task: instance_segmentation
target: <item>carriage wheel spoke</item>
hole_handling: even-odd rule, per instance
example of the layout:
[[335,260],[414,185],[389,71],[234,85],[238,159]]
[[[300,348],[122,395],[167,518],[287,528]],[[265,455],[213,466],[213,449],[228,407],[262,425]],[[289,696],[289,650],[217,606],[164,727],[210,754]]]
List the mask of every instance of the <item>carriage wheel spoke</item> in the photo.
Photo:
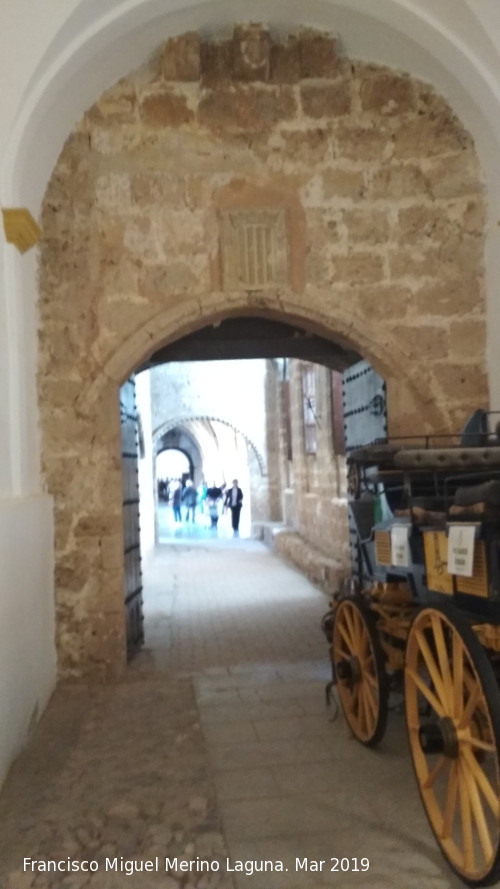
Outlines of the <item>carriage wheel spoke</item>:
[[354,645],[346,627],[340,623],[339,630],[341,635],[348,649],[347,657],[351,657],[354,650]]
[[407,669],[407,676],[412,679],[412,680],[422,694],[431,706],[440,717],[444,717],[445,713],[443,707],[434,694],[425,684],[418,674],[413,669]]
[[376,678],[371,672],[367,671],[364,674],[364,678],[370,686],[375,692],[378,690],[378,684]]
[[434,614],[431,619],[431,623],[438,657],[440,673],[442,678],[443,690],[449,710],[453,713],[453,685],[450,670],[447,647],[441,622]]
[[462,765],[459,760],[458,766],[459,782],[459,796],[463,853],[465,866],[470,871],[474,869],[475,865],[471,809],[470,800],[467,786]]
[[355,625],[353,616],[350,612],[349,609],[345,609],[345,621],[350,636],[352,640],[352,652],[359,652],[359,637]]
[[453,674],[454,692],[454,715],[457,719],[462,715],[464,706],[463,697],[463,645],[457,633],[453,632],[452,653]]
[[429,771],[427,779],[423,782],[422,787],[425,789],[432,787],[438,776],[441,774],[448,762],[448,759],[442,755],[441,755],[433,769]]
[[491,841],[490,835],[479,793],[476,781],[469,768],[465,759],[463,758],[461,763],[463,776],[466,782],[472,811],[478,835],[485,861],[488,862],[491,858],[493,854],[493,847]]
[[447,839],[451,837],[452,828],[457,804],[458,776],[458,765],[456,760],[452,760],[450,766],[447,785],[442,830],[442,839]]
[[471,688],[469,696],[458,725],[459,730],[469,726],[473,715],[481,699],[481,692],[478,685],[474,684]]
[[494,816],[498,819],[500,815],[500,804],[498,790],[494,789],[471,750],[469,746],[462,746],[462,757],[469,769],[471,774],[488,804]]
[[468,737],[461,739],[461,743],[465,743],[470,744],[471,747],[490,753],[495,753],[496,749],[495,745],[492,743],[486,742],[472,735]]
[[417,637],[420,649],[436,692],[436,694],[444,708],[447,709],[448,700],[448,696],[446,692],[441,674],[427,642],[423,634],[417,631]]
[[367,710],[369,710],[373,720],[376,721],[377,711],[377,704],[370,689],[366,683],[362,683],[362,688],[365,699],[367,706]]
[[364,731],[368,729],[368,724],[366,706],[363,687],[360,684],[358,687],[359,691],[358,698],[358,713],[357,713],[360,725],[361,730]]

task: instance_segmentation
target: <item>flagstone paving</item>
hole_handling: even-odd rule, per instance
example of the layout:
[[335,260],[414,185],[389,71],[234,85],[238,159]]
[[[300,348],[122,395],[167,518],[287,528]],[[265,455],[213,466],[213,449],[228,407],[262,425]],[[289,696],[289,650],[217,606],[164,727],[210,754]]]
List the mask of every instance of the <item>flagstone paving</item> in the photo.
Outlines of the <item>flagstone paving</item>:
[[[325,686],[330,677],[327,647],[318,625],[328,604],[323,594],[254,540],[212,537],[205,529],[190,530],[159,546],[145,577],[146,649],[131,663],[124,681],[110,686],[61,685],[5,784],[0,799],[0,888],[7,889],[226,889],[308,889],[312,887],[348,887],[368,889],[454,889],[461,885],[445,865],[428,827],[413,777],[400,707],[391,711],[388,732],[377,751],[366,750],[351,738],[336,707],[325,707]],[[24,859],[61,861],[66,869],[55,873],[25,867]],[[67,871],[69,862],[97,862],[97,872]],[[178,866],[165,871],[165,858]]]

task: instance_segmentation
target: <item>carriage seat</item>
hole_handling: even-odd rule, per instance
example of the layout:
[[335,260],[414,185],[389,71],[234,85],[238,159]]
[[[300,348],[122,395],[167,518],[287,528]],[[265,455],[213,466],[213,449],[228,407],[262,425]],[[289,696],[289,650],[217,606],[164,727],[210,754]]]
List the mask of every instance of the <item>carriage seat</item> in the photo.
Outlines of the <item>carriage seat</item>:
[[413,449],[401,449],[394,456],[394,467],[404,470],[416,469],[425,470],[433,470],[456,471],[469,470],[478,471],[486,469],[493,469],[500,470],[500,446],[495,446],[481,448],[467,447],[445,448]]

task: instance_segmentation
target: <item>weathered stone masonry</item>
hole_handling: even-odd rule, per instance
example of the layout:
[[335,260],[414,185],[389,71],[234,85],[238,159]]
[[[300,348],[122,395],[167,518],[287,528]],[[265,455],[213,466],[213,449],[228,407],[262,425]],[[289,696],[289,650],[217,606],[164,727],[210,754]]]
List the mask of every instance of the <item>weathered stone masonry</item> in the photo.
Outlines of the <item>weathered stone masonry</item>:
[[[170,40],[149,65],[117,83],[99,99],[69,137],[56,166],[44,200],[40,276],[40,346],[39,377],[44,473],[55,499],[58,635],[61,669],[64,674],[119,674],[124,662],[117,388],[140,361],[161,344],[230,314],[264,314],[301,323],[357,349],[388,381],[389,421],[393,432],[413,431],[416,416],[429,429],[457,428],[473,407],[486,402],[482,260],[484,217],[483,189],[472,141],[443,100],[428,86],[401,73],[343,58],[331,36],[305,31],[277,43],[263,26],[240,26],[231,40],[203,42],[196,33]],[[226,209],[269,209],[286,215],[288,246],[287,282],[263,289],[223,290],[219,223]]]

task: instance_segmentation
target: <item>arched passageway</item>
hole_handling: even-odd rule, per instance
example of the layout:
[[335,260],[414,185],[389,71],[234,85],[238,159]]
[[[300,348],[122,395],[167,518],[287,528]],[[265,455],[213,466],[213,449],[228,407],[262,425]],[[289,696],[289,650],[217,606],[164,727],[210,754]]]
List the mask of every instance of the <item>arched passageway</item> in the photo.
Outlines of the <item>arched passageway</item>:
[[193,34],[168,42],[150,67],[121,81],[101,98],[71,135],[58,162],[44,201],[41,282],[42,346],[39,375],[45,475],[56,500],[56,547],[60,664],[64,674],[117,674],[124,665],[119,484],[117,388],[156,351],[198,330],[234,317],[263,317],[307,329],[344,350],[365,357],[387,381],[390,432],[410,432],[417,416],[428,431],[449,431],[486,400],[482,250],[485,219],[481,175],[471,138],[443,100],[427,85],[404,74],[342,58],[332,37],[305,32],[294,42],[273,43],[265,27],[237,28],[231,42],[203,41]]
[[159,499],[168,499],[168,489],[161,491],[161,485],[166,483],[170,479],[192,478],[193,474],[192,465],[187,455],[176,447],[170,447],[159,452],[156,458],[156,469],[155,476],[157,480],[158,495]]

